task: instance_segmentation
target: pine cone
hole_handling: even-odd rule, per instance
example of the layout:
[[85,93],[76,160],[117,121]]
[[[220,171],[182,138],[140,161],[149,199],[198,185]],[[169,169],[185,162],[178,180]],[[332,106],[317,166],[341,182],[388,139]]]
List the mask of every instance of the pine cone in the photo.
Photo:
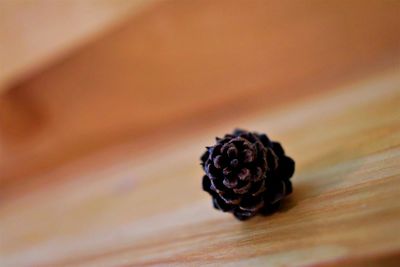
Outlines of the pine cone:
[[215,208],[225,212],[232,212],[237,219],[244,220],[249,218],[259,213],[264,215],[274,212],[279,206],[282,199],[292,192],[292,185],[290,179],[294,172],[295,164],[291,158],[286,156],[282,147],[279,143],[270,141],[266,135],[237,129],[232,134],[228,134],[221,138],[216,138],[216,145],[207,148],[206,152],[201,156],[201,164],[205,172],[202,183],[204,191],[208,192],[212,196],[213,204]]

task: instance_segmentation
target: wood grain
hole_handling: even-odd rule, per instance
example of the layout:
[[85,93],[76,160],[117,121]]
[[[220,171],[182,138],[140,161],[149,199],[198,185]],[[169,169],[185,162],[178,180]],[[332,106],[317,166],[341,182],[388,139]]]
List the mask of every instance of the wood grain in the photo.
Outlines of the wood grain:
[[[400,181],[400,78],[398,70],[386,73],[293,103],[290,107],[260,110],[255,116],[236,120],[235,124],[251,129],[268,132],[272,138],[281,140],[288,153],[296,159],[298,167],[294,179],[294,194],[288,199],[280,212],[269,217],[258,217],[244,223],[234,220],[232,216],[215,211],[211,206],[209,196],[200,190],[201,171],[198,165],[198,157],[204,145],[212,143],[214,134],[221,134],[231,129],[233,124],[221,125],[206,134],[194,134],[189,138],[174,142],[173,146],[137,158],[127,146],[108,151],[108,156],[119,159],[116,163],[90,169],[60,170],[47,175],[60,180],[55,184],[49,184],[0,205],[1,260],[3,266],[122,266],[230,264],[241,266],[257,265],[280,266],[366,266],[394,266],[400,262],[400,205],[398,201]],[[73,176],[68,179],[59,179],[64,175]],[[100,162],[99,154],[93,161]]]
[[[129,16],[124,23],[74,50],[55,55],[53,63],[10,87],[0,95],[0,266],[148,266],[159,265],[196,266],[200,265],[271,266],[400,266],[400,163],[400,31],[399,2],[387,0],[347,1],[162,1],[142,13]],[[267,217],[257,217],[245,223],[234,220],[232,216],[214,210],[206,193],[201,191],[201,171],[198,158],[205,146],[211,144],[215,135],[222,135],[237,126],[266,133],[273,139],[281,141],[287,153],[297,161],[293,194],[278,213]]]

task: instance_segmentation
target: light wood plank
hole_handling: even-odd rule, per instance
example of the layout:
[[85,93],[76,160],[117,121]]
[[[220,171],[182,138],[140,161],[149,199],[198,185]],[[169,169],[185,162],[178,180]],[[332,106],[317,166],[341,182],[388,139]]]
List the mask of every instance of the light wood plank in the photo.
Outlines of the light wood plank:
[[[213,210],[208,196],[200,189],[201,171],[197,161],[203,146],[211,143],[214,135],[224,133],[234,127],[231,123],[218,126],[206,133],[194,134],[189,138],[178,141],[156,152],[143,153],[143,158],[137,159],[128,145],[107,151],[108,156],[118,160],[113,163],[98,165],[105,158],[98,155],[91,160],[98,163],[94,168],[61,169],[47,176],[59,179],[57,183],[45,185],[27,194],[16,196],[0,206],[1,266],[142,266],[162,264],[182,265],[223,264],[245,266],[253,265],[284,266],[335,265],[362,266],[369,262],[379,266],[383,263],[391,264],[400,262],[400,201],[400,164],[400,78],[398,71],[393,71],[298,101],[290,107],[261,111],[256,115],[235,120],[235,125],[266,132],[273,138],[282,141],[288,153],[296,159],[298,167],[294,179],[294,194],[288,199],[280,212],[268,217],[258,217],[246,222],[238,222],[229,215]],[[70,175],[70,180],[61,178]]]

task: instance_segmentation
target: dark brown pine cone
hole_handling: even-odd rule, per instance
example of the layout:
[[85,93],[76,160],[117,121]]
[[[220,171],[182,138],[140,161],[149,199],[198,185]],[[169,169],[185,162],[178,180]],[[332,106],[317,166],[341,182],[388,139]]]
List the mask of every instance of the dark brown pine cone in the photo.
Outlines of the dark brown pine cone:
[[228,134],[221,138],[216,138],[216,145],[207,148],[206,152],[201,156],[201,164],[205,172],[202,183],[203,189],[212,196],[213,204],[215,208],[225,212],[232,212],[237,219],[244,220],[249,218],[257,214],[268,214],[274,212],[279,206],[282,199],[293,191],[290,179],[294,172],[295,164],[291,158],[286,156],[282,147],[279,143],[270,141],[266,135],[253,132],[248,132],[244,130],[235,130],[232,134]]

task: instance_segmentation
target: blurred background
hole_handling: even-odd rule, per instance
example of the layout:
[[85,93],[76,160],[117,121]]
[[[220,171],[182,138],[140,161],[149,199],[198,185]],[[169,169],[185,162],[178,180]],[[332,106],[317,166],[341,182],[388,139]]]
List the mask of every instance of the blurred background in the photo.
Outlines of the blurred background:
[[64,179],[80,179],[81,170],[93,169],[98,170],[117,163],[127,155],[132,160],[147,158],[153,160],[153,152],[163,150],[174,152],[174,145],[182,140],[194,141],[196,136],[208,136],[211,142],[216,130],[224,127],[229,131],[248,118],[277,109],[283,110],[296,103],[317,97],[348,83],[366,79],[378,73],[398,70],[400,54],[400,2],[396,0],[302,1],[226,0],[217,1],[211,0],[90,0],[86,1],[70,0],[0,0],[0,205]]
[[235,124],[235,119],[261,108],[289,105],[291,101],[324,91],[353,79],[358,79],[380,70],[397,66],[400,54],[399,43],[399,2],[394,0],[342,1],[196,1],[93,0],[89,1],[2,0],[0,12],[0,191],[7,190],[39,173],[113,145],[129,142],[137,146],[133,153],[178,140],[180,136],[202,131],[223,121]]

